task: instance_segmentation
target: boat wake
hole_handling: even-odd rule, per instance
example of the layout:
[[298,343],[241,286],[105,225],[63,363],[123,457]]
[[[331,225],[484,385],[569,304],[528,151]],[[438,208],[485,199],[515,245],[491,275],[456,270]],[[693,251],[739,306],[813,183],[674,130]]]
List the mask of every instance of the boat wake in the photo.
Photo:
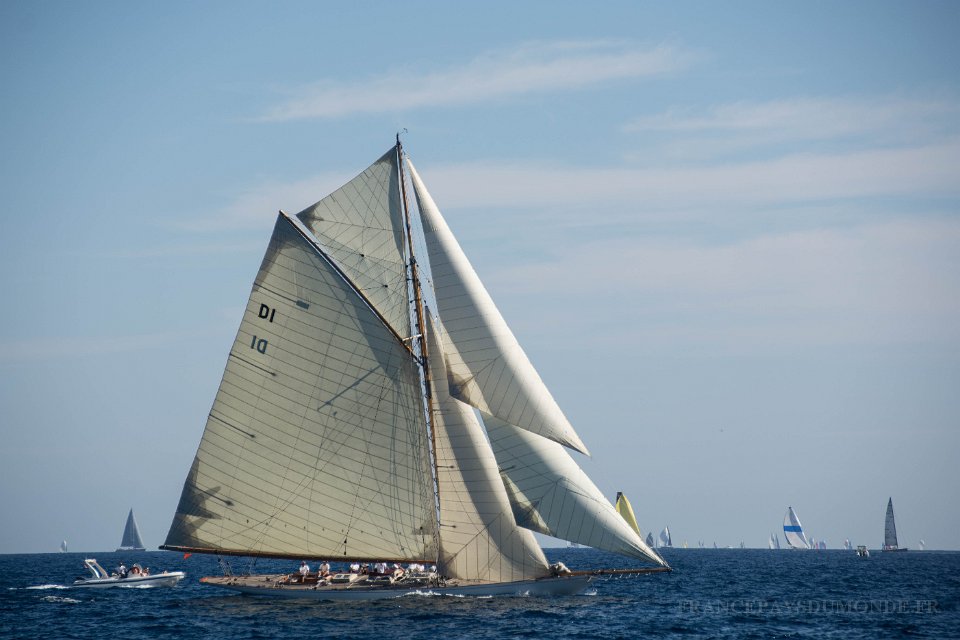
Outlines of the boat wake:
[[57,596],[53,595],[49,595],[42,598],[41,600],[45,602],[52,602],[72,604],[78,604],[82,601],[73,598]]
[[[66,585],[52,584],[45,584],[43,585],[39,585],[24,587],[24,589],[29,590],[35,590],[64,589],[70,589],[70,586]],[[11,590],[15,590],[17,588],[11,588]]]

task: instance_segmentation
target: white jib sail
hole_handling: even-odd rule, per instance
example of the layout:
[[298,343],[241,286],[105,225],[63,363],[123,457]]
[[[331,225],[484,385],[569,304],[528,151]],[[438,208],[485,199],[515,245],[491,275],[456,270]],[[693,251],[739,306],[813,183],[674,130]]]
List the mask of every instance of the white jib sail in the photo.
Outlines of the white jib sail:
[[640,536],[615,509],[561,445],[504,422],[484,413],[483,418],[494,454],[504,477],[517,487],[526,502],[515,506],[515,510],[533,508],[538,514],[548,530],[534,529],[544,533],[568,541],[665,565],[664,561],[650,549]]
[[165,546],[241,553],[303,557],[430,560],[436,557],[436,518],[419,374],[411,354],[291,219],[281,214],[254,285]]
[[792,548],[809,549],[810,546],[805,536],[798,518],[792,507],[788,507],[788,511],[785,516],[783,526],[785,539]]
[[404,224],[400,200],[397,150],[395,146],[348,183],[297,215],[358,289],[387,320],[397,333],[404,337],[410,336],[410,324],[403,233]]
[[438,308],[437,313],[443,322],[445,352],[450,392],[452,396],[508,423],[550,439],[588,455],[588,451],[544,384],[497,308],[443,218],[412,164],[408,161],[426,242]]
[[[434,385],[434,402],[433,423],[440,512],[440,557],[441,572],[449,577],[486,582],[505,582],[537,578],[549,575],[548,563],[532,533],[516,525],[506,491],[497,469],[497,462],[473,409],[450,396],[444,384]],[[442,352],[432,329],[434,324],[428,322],[430,368],[436,379],[445,380]]]

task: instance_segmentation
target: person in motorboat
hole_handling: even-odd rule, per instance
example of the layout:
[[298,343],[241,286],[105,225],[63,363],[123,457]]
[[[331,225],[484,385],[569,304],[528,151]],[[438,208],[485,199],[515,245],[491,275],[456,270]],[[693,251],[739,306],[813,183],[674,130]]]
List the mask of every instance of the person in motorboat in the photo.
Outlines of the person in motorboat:
[[116,572],[119,579],[126,579],[128,575],[128,571],[122,560],[118,567]]

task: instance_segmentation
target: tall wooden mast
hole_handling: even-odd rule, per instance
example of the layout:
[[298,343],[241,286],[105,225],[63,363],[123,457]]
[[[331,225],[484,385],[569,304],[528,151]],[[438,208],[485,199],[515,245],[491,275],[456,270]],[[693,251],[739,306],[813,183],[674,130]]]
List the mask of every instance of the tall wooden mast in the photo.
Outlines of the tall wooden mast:
[[422,294],[419,267],[415,256],[410,211],[407,195],[402,146],[397,133],[396,148],[402,204],[404,216],[405,236],[409,260],[411,282],[416,321],[415,336],[418,340],[421,370],[423,374],[425,390],[425,408],[430,440],[430,454],[434,487],[435,508],[439,533],[440,520],[439,501],[439,487],[436,450],[436,437],[433,422],[434,412],[432,392],[432,379],[429,363],[426,318]]

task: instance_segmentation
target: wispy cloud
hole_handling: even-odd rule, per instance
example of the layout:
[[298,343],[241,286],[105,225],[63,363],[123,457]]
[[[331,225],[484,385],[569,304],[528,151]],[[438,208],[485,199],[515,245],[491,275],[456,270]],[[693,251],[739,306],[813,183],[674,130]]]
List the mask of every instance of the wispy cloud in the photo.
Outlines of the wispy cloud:
[[[765,207],[783,208],[805,203],[897,196],[954,197],[960,194],[960,138],[917,147],[829,153],[799,153],[764,161],[747,161],[677,167],[579,167],[486,161],[468,164],[417,167],[441,208],[453,214],[452,222],[456,228],[456,209],[484,208],[486,219],[496,219],[498,211],[511,216],[523,208],[527,218],[511,221],[512,226],[541,222],[531,215],[549,210],[553,224],[601,226],[671,212],[715,217]],[[292,182],[266,181],[248,188],[219,212],[184,223],[192,231],[269,228],[273,218],[264,214],[281,206],[292,213],[310,204],[350,179],[347,174],[324,174]]]
[[535,92],[574,90],[618,80],[632,79],[674,72],[687,66],[694,57],[691,53],[667,46],[643,48],[621,42],[601,41],[531,42],[513,49],[488,52],[460,66],[423,73],[400,70],[359,81],[349,82],[324,81],[302,89],[295,97],[268,110],[260,119],[266,121],[280,121],[307,118],[334,118],[359,113],[378,113],[416,108],[483,103]]
[[[508,301],[536,299],[536,314],[514,319],[538,327],[538,319],[562,311],[554,308],[574,299],[593,307],[594,314],[564,314],[568,334],[572,323],[582,322],[591,339],[647,348],[712,345],[744,351],[836,344],[931,344],[960,346],[960,223],[954,220],[898,220],[844,229],[817,229],[739,238],[723,244],[703,244],[691,239],[673,240],[604,239],[581,243],[575,253],[565,249],[529,265],[499,265],[484,278],[493,293]],[[550,332],[550,327],[542,327],[537,335]]]
[[703,156],[773,144],[788,143],[797,144],[822,142],[854,144],[870,147],[893,144],[916,144],[929,143],[945,135],[957,135],[960,118],[960,101],[939,98],[921,99],[887,95],[860,97],[802,97],[761,102],[739,102],[717,105],[705,110],[674,109],[658,114],[638,117],[624,125],[624,131],[630,133],[666,133],[671,137],[664,147],[686,157],[697,155]]

